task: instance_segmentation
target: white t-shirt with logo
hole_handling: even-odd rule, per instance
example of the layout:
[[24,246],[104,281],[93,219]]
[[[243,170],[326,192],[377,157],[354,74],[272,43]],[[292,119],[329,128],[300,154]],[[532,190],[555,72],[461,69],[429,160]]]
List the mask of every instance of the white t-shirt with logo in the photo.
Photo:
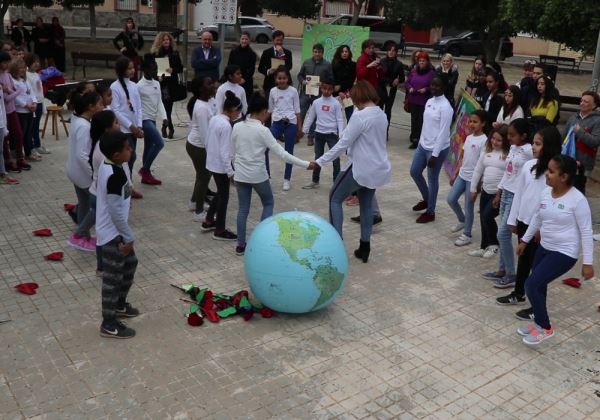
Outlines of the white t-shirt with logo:
[[463,153],[462,164],[458,174],[464,181],[471,181],[475,167],[481,154],[481,150],[487,139],[487,135],[483,134],[476,136],[472,134],[467,137],[463,146]]
[[280,89],[277,87],[273,87],[270,92],[269,99],[269,107],[268,111],[272,114],[272,120],[276,122],[281,120],[287,118],[291,124],[297,124],[296,114],[300,114],[300,108],[298,92],[293,86],[289,86],[285,89]]

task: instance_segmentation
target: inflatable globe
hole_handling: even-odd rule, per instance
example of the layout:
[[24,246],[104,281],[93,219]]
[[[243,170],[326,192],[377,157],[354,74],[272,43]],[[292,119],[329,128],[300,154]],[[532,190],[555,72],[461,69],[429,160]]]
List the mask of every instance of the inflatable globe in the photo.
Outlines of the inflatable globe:
[[320,217],[310,213],[292,211],[278,214],[264,220],[255,228],[247,244],[245,252],[245,272],[251,291],[258,300],[275,311],[290,313],[305,313],[323,308],[330,304],[343,288],[348,274],[348,261],[343,242],[336,230],[326,221]]

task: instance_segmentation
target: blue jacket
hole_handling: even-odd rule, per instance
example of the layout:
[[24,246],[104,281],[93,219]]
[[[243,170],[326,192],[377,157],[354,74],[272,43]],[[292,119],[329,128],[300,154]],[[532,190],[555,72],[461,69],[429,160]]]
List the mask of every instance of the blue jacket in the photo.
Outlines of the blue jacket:
[[195,71],[195,77],[204,77],[208,76],[213,78],[213,80],[219,80],[219,66],[221,59],[221,53],[219,49],[213,46],[211,46],[208,59],[205,58],[204,51],[201,45],[194,49],[192,53],[191,64]]

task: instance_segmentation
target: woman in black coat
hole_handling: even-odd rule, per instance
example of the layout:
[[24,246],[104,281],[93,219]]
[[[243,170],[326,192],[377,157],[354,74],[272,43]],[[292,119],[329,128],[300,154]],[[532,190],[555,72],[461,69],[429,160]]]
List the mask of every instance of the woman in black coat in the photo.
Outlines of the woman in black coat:
[[14,25],[11,31],[11,39],[15,46],[16,47],[21,47],[25,51],[31,51],[30,43],[31,41],[31,35],[29,30],[24,27],[24,21],[22,18],[18,18],[15,22],[15,27]]
[[31,38],[34,44],[34,50],[35,54],[39,57],[41,66],[43,68],[45,68],[47,64],[47,59],[51,57],[51,50],[52,34],[50,28],[43,21],[42,17],[36,17],[36,25],[32,28]]
[[157,58],[169,57],[169,67],[167,70],[170,76],[160,74],[159,79],[161,86],[162,99],[167,115],[167,124],[163,124],[161,132],[163,138],[173,139],[174,129],[171,116],[172,114],[173,103],[178,100],[183,100],[177,97],[181,92],[181,85],[179,82],[179,76],[183,71],[183,65],[179,53],[175,48],[175,41],[172,35],[167,32],[161,32],[157,34],[151,49],[151,53]]
[[136,28],[133,18],[127,18],[123,29],[113,40],[113,45],[125,56],[129,58],[134,62],[135,74],[132,81],[138,81],[138,73],[141,60],[138,53],[143,49],[144,42],[143,38]]
[[56,68],[62,72],[66,72],[66,47],[65,40],[66,36],[64,28],[60,24],[58,17],[52,17],[52,24],[50,28],[52,35],[52,46],[51,53],[52,59]]
[[403,65],[397,58],[397,46],[394,42],[387,45],[385,58],[382,59],[380,63],[384,70],[384,75],[379,80],[378,93],[380,97],[380,101],[379,105],[386,115],[388,123],[388,131],[390,123],[392,110],[398,87],[405,82],[405,75]]
[[487,112],[487,126],[491,127],[494,121],[495,122],[504,102],[503,97],[500,92],[500,87],[503,83],[503,79],[501,74],[491,69],[487,69],[485,78],[487,90],[480,103],[481,107]]
[[[353,86],[356,79],[356,62],[352,61],[352,53],[348,45],[341,45],[336,51],[332,60],[332,67],[335,85],[334,86],[334,96],[338,96],[343,100],[350,97],[350,91]],[[354,106],[345,107],[345,112],[347,120],[349,120],[353,112]]]
[[456,85],[457,85],[459,75],[458,68],[453,62],[453,56],[448,53],[442,55],[441,64],[436,67],[436,74],[445,82],[446,86],[444,94],[445,96],[453,107],[454,108],[455,104],[455,100],[454,98]]
[[237,65],[240,67],[244,81],[242,85],[246,93],[246,98],[250,98],[253,92],[253,76],[255,72],[257,56],[250,46],[250,36],[248,32],[242,32],[240,39],[240,44],[231,51],[229,56],[228,65]]

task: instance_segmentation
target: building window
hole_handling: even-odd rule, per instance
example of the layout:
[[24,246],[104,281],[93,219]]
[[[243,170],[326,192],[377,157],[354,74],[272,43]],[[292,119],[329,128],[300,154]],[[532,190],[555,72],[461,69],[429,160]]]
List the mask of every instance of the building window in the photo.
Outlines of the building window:
[[137,12],[138,10],[138,0],[115,0],[115,10],[122,11],[133,11]]

